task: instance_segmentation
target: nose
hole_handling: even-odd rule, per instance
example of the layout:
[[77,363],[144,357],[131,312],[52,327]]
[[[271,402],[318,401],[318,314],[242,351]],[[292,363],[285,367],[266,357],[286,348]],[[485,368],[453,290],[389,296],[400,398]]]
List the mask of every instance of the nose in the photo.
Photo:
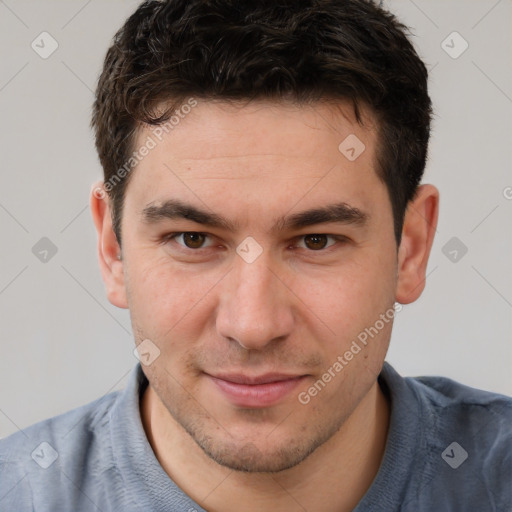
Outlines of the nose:
[[236,256],[233,269],[229,272],[224,281],[217,311],[216,325],[219,335],[226,339],[234,340],[241,346],[248,350],[261,350],[271,343],[286,339],[292,331],[294,321],[293,308],[293,294],[285,283],[277,268],[272,268],[272,261],[265,251],[252,264],[245,261],[240,257]]

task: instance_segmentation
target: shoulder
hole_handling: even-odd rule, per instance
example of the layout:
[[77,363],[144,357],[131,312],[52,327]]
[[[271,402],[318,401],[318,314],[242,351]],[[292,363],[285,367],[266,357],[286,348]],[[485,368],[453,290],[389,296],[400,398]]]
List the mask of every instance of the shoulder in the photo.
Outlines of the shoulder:
[[5,510],[16,510],[20,512],[27,510],[33,510],[32,505],[35,497],[40,496],[50,489],[54,491],[65,483],[66,475],[73,476],[74,480],[92,470],[101,472],[107,469],[100,466],[108,465],[109,435],[108,425],[110,413],[120,394],[117,390],[90,403],[49,419],[39,422],[0,441],[0,496]]
[[462,422],[466,425],[468,420],[477,420],[481,418],[492,418],[494,426],[507,427],[505,431],[511,434],[510,423],[512,416],[512,397],[497,393],[483,390],[466,385],[446,377],[434,376],[403,377],[396,372],[393,367],[386,362],[382,371],[382,380],[391,392],[391,396],[399,401],[404,400],[408,402],[412,401],[419,406],[422,414],[429,415],[449,415],[453,421]]
[[30,441],[46,442],[57,448],[63,448],[79,439],[82,443],[89,437],[93,437],[96,431],[101,430],[108,421],[108,415],[120,392],[116,391],[97,399],[90,403],[37,423],[15,433],[0,441],[0,462],[18,460],[21,454],[31,447]]
[[444,377],[406,377],[401,380],[415,398],[418,405],[416,412],[421,419],[423,427],[418,430],[418,443],[422,460],[416,467],[421,475],[418,481],[427,509],[446,510],[460,510],[461,505],[495,507],[494,510],[503,510],[505,505],[512,502],[512,398],[501,394],[474,388]]
[[404,380],[408,387],[412,390],[428,412],[450,418],[450,420],[467,428],[473,425],[477,425],[485,431],[491,430],[497,433],[501,433],[506,439],[512,437],[512,397],[497,393],[474,388],[445,377],[406,377]]

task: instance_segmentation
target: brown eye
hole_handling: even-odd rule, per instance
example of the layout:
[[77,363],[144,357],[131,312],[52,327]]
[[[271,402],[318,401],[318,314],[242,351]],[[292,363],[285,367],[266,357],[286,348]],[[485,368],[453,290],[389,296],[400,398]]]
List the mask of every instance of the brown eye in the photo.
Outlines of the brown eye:
[[161,239],[162,243],[169,247],[171,251],[177,250],[188,255],[193,255],[194,253],[203,254],[204,251],[215,247],[215,242],[210,234],[199,232],[178,232],[176,233],[171,233],[164,235]]
[[186,247],[193,249],[200,249],[204,242],[206,237],[203,233],[191,232],[185,232],[187,233],[182,233],[183,241]]
[[304,237],[305,244],[308,249],[315,250],[320,250],[326,248],[328,236],[321,234],[311,234]]

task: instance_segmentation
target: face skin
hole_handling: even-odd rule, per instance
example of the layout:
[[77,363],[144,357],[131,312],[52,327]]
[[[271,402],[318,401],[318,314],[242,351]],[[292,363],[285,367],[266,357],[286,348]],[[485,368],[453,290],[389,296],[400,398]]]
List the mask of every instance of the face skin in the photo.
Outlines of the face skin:
[[[357,124],[348,105],[317,104],[311,107],[255,102],[241,106],[201,101],[136,167],[127,188],[122,221],[122,253],[113,233],[108,200],[91,195],[91,207],[99,238],[100,263],[110,302],[119,307],[129,308],[137,345],[144,341],[158,357],[142,367],[150,383],[142,403],[142,418],[149,440],[161,465],[180,487],[208,510],[237,510],[242,499],[246,510],[302,510],[352,510],[370,485],[382,458],[389,419],[389,405],[376,381],[389,344],[392,321],[388,321],[364,346],[357,337],[393,308],[394,302],[411,303],[421,294],[438,214],[438,192],[433,186],[423,185],[407,212],[400,249],[396,247],[391,206],[386,188],[375,172],[376,128],[368,112],[364,128]],[[351,218],[297,227],[277,220],[342,202]],[[186,218],[169,218],[173,199],[225,219],[231,226],[212,226]],[[337,147],[353,133],[365,144],[365,151],[352,162]],[[314,392],[309,390],[330,368],[330,380]],[[139,133],[137,148],[153,133],[146,128]],[[280,383],[255,386],[246,378]],[[343,357],[353,346],[353,358]]]

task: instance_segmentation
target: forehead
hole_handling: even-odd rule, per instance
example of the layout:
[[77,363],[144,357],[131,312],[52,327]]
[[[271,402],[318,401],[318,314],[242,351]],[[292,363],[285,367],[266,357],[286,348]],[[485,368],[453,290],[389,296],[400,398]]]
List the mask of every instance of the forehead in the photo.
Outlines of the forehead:
[[376,133],[374,117],[364,106],[360,108],[362,123],[357,122],[352,104],[345,101],[326,101],[301,105],[290,102],[253,101],[248,103],[194,100],[195,107],[189,107],[190,99],[180,106],[173,108],[174,114],[161,126],[151,127],[143,124],[137,135],[136,145],[140,146],[148,135],[169,141],[171,135],[175,142],[174,152],[176,156],[187,156],[183,153],[193,145],[196,158],[209,158],[238,156],[255,157],[258,151],[263,155],[272,153],[299,157],[306,157],[312,154],[318,157],[318,150],[331,145],[331,149],[338,150],[338,145],[349,135],[357,135],[371,146]]
[[145,145],[152,147],[135,168],[126,194],[127,202],[136,204],[141,208],[166,201],[171,196],[186,196],[197,203],[214,204],[228,211],[231,204],[245,204],[255,212],[255,204],[272,207],[278,202],[289,206],[300,199],[313,205],[315,201],[345,202],[367,209],[374,198],[386,191],[375,171],[376,128],[371,115],[362,109],[363,126],[357,122],[351,105],[343,102],[314,104],[301,106],[287,103],[257,102],[238,104],[204,101],[197,99],[195,106],[180,111],[163,127],[145,127],[139,131],[135,145],[135,152]]

